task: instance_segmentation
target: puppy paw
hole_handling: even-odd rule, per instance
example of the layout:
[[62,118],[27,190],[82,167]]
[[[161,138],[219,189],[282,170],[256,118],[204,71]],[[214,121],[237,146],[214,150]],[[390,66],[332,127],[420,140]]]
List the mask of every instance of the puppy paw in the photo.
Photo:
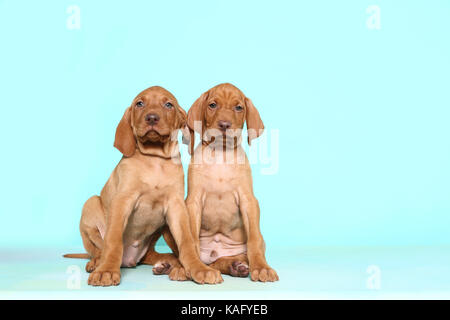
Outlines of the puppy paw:
[[280,280],[276,272],[271,268],[267,265],[265,266],[255,267],[250,269],[251,280],[253,281],[268,282],[272,282]]
[[171,264],[166,262],[157,262],[154,266],[152,270],[154,275],[162,275],[169,274],[171,269]]
[[216,284],[224,282],[221,276],[220,271],[205,266],[203,267],[193,270],[192,269],[190,274],[192,278],[196,283],[203,284]]
[[88,284],[94,286],[115,286],[119,284],[120,282],[120,271],[114,271],[98,270],[94,271],[89,275]]
[[156,262],[150,261],[154,266],[152,270],[155,275],[161,275],[170,274],[173,268],[180,268],[182,267],[177,258],[172,254],[158,254],[158,259]]
[[245,262],[237,261],[233,261],[231,265],[230,266],[230,274],[235,277],[247,277],[249,274],[249,267]]
[[87,263],[85,267],[86,272],[90,273],[94,271],[98,265],[99,259],[100,258],[93,258],[88,262]]
[[170,271],[169,276],[170,280],[177,281],[184,281],[188,280],[185,270],[183,267],[175,267]]

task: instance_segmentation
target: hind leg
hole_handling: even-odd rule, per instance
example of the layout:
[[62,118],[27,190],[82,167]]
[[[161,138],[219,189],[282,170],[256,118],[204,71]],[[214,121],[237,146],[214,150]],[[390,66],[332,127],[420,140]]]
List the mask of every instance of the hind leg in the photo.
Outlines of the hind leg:
[[[90,273],[95,270],[97,266],[100,259],[101,253],[101,249],[96,246],[94,240],[92,240],[92,238],[96,238],[95,232],[96,231],[91,229],[90,231],[83,231],[82,234],[83,243],[85,248],[90,256],[90,260],[87,263],[85,268],[86,272]],[[92,237],[91,234],[95,234]]]
[[94,271],[97,266],[100,259],[103,242],[102,235],[100,231],[104,232],[105,226],[105,216],[100,197],[94,196],[87,200],[83,208],[80,224],[80,231],[85,249],[90,256],[90,260],[86,265],[86,271],[90,273],[90,272]]
[[168,226],[169,225],[167,225],[162,228],[162,234],[164,239],[166,243],[172,251],[177,258],[179,255],[178,249],[175,241],[172,235]]
[[[189,278],[186,274],[184,267],[181,264],[177,258],[176,262],[178,264],[174,265],[169,274],[169,277],[171,280],[182,281],[188,280]],[[178,258],[179,254],[179,252],[175,241],[172,235],[168,226],[167,224],[162,230],[163,237],[166,243],[172,251],[174,255],[174,256]]]
[[230,275],[236,277],[247,277],[249,274],[249,268],[248,259],[246,254],[242,254],[234,256],[222,257],[217,260],[209,265],[211,267],[218,270],[223,274]]
[[[177,258],[177,251],[176,244],[173,249],[173,244],[169,243],[171,236],[170,232],[167,226],[166,226],[156,232],[151,236],[148,250],[146,254],[143,258],[140,263],[143,264],[154,265],[153,272],[155,275],[159,275],[168,274],[171,280],[181,281],[188,280],[184,269]],[[164,238],[174,253],[175,254],[163,253],[159,253],[155,251],[155,244],[163,233]],[[168,237],[169,242],[167,241],[166,237]]]

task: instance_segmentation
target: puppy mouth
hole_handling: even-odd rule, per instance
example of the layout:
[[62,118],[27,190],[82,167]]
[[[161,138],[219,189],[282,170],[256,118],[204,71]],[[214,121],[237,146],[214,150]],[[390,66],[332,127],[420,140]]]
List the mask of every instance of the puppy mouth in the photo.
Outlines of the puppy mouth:
[[156,129],[154,125],[150,125],[145,132],[143,136],[156,134],[159,134],[159,132],[157,128]]
[[163,133],[157,128],[153,125],[152,125],[148,127],[147,127],[144,132],[143,134],[138,136],[139,141],[144,144],[159,142],[163,142],[167,140],[169,136],[169,135]]
[[227,129],[215,128],[211,128],[210,132],[211,136],[213,136],[225,138],[234,138],[238,136],[239,136],[239,130],[235,129],[230,129],[232,128]]
[[160,140],[161,135],[157,129],[156,130],[155,126],[150,126],[141,131],[143,133],[138,134],[138,139],[143,143],[145,143],[151,141],[155,141]]
[[239,130],[231,129],[224,130],[219,128],[210,128],[210,130],[206,135],[207,137],[210,141],[220,145],[233,145],[237,144],[240,138]]

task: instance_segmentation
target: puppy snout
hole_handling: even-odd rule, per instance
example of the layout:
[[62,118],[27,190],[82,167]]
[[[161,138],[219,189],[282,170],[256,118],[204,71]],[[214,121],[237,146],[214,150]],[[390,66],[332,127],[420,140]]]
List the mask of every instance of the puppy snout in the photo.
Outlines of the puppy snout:
[[155,114],[147,114],[145,117],[145,121],[150,125],[155,125],[159,122],[160,118],[159,115]]
[[218,125],[220,130],[225,131],[231,127],[231,122],[227,121],[220,120],[219,122],[218,120]]

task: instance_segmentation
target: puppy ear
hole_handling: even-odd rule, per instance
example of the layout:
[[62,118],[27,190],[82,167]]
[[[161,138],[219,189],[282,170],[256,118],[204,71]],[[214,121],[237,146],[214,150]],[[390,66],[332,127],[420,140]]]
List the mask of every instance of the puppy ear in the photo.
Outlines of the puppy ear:
[[[180,129],[182,133],[182,143],[188,145],[189,145],[190,141],[190,133],[189,129],[187,125],[187,113],[181,107],[177,106],[177,110],[176,131]],[[191,155],[190,149],[189,147],[189,152]]]
[[188,147],[188,152],[191,156],[193,154],[195,138],[195,132],[192,130],[186,125],[185,127],[181,129],[182,135],[182,143],[187,145]]
[[115,135],[114,147],[115,147],[126,157],[130,157],[134,155],[136,148],[136,142],[131,125],[131,107],[126,109],[126,110],[122,118],[117,127]]
[[189,110],[187,116],[187,126],[189,130],[189,140],[185,139],[188,145],[189,154],[193,154],[195,142],[195,132],[198,132],[201,136],[203,131],[204,125],[204,106],[209,94],[209,90],[200,96],[193,104]]
[[176,107],[176,118],[175,129],[183,129],[186,125],[187,119],[187,115],[186,111],[182,109],[178,104]]
[[246,118],[248,137],[248,144],[251,145],[251,140],[252,140],[258,137],[262,134],[264,129],[264,125],[261,119],[258,111],[249,98],[245,98],[245,102],[247,107],[246,114]]
[[[187,119],[187,124],[190,129],[195,131],[201,134],[203,129],[204,115],[204,105],[208,96],[208,91],[204,93],[193,103],[193,104],[189,110],[188,112]],[[200,122],[201,126],[198,126]]]

